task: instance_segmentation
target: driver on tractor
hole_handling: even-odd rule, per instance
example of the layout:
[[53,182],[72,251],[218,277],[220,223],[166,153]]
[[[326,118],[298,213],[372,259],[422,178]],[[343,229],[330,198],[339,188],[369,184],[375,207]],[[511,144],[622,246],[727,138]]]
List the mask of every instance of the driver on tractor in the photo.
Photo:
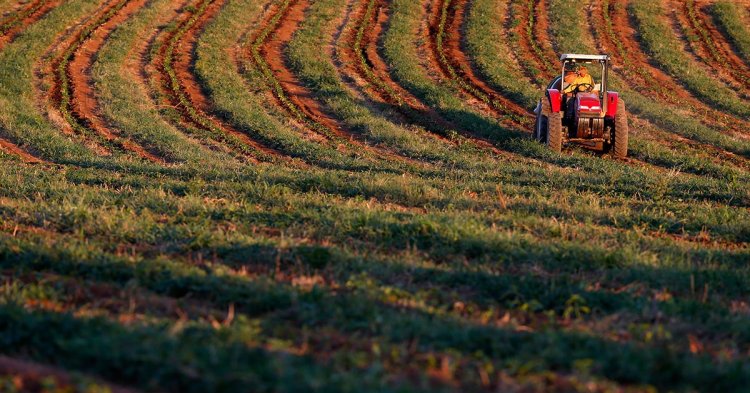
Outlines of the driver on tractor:
[[564,88],[563,93],[568,94],[576,92],[580,85],[594,87],[594,81],[592,77],[588,72],[587,68],[583,66],[576,66],[578,67],[574,70],[567,71],[565,75],[564,81],[567,87]]

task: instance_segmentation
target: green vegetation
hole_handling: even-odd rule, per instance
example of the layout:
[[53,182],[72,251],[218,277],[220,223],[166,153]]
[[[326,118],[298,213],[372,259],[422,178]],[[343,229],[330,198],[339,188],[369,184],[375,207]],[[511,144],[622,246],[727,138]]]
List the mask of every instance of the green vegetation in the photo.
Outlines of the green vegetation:
[[[144,84],[131,82],[142,77],[138,72],[133,70],[132,62],[140,60],[129,58],[136,44],[149,40],[145,29],[156,21],[160,14],[167,12],[169,1],[161,0],[154,2],[121,25],[111,34],[103,47],[97,54],[91,73],[94,84],[97,88],[101,103],[100,108],[102,112],[120,132],[128,133],[143,145],[148,146],[170,162],[179,162],[187,165],[196,164],[205,167],[227,166],[229,157],[212,153],[207,149],[203,149],[194,141],[184,135],[162,117],[155,105],[150,105],[149,93]],[[207,139],[212,135],[202,135]]]
[[636,0],[630,4],[629,8],[638,24],[639,33],[643,43],[655,61],[666,70],[679,78],[691,92],[706,102],[710,103],[742,118],[750,118],[750,107],[738,97],[737,93],[700,71],[700,67],[693,61],[688,58],[684,52],[680,50],[681,44],[669,27],[662,18],[664,11],[660,3],[646,0]]
[[[11,154],[0,154],[0,343],[4,355],[147,391],[376,392],[559,391],[739,391],[749,384],[750,309],[747,303],[750,280],[750,197],[747,141],[725,135],[699,118],[687,119],[667,104],[647,98],[619,77],[614,81],[632,110],[633,159],[619,160],[573,148],[556,155],[530,139],[527,131],[507,126],[463,93],[472,82],[434,70],[448,25],[416,38],[429,15],[425,5],[411,0],[361,2],[367,21],[378,12],[389,17],[378,45],[393,79],[457,129],[454,140],[436,139],[434,130],[351,86],[335,54],[350,44],[363,70],[369,66],[361,45],[368,25],[354,26],[347,1],[232,0],[221,4],[199,0],[182,7],[168,0],[150,0],[108,35],[89,72],[101,117],[119,132],[166,159],[164,164],[135,161],[125,155],[97,157],[85,137],[65,134],[47,110],[46,82],[37,69],[45,59],[63,54],[55,44],[103,2],[70,0],[59,5],[0,50],[0,135],[54,161],[54,165],[24,164]],[[464,49],[481,77],[501,95],[527,108],[541,95],[532,72],[514,56],[508,25],[493,23],[534,2],[467,1]],[[593,51],[593,41],[574,3],[553,0],[549,13],[555,49]],[[301,18],[282,57],[305,93],[286,87],[264,49],[288,16]],[[273,150],[262,162],[247,160],[244,148],[221,135],[230,128]],[[314,101],[351,139],[339,136],[298,104],[296,93]],[[186,92],[180,56],[188,56],[204,102],[198,104]],[[160,76],[181,105],[165,107]],[[10,390],[18,380],[0,371],[0,390]],[[82,378],[77,391],[107,390]],[[354,43],[339,39],[342,29],[352,29]],[[444,1],[442,12],[465,3]],[[195,46],[185,44],[196,31]]]
[[750,32],[745,21],[747,17],[743,20],[743,9],[737,3],[730,1],[717,1],[710,9],[717,24],[746,62],[750,64]]
[[[469,51],[481,72],[502,92],[507,96],[525,107],[530,108],[535,106],[538,100],[539,88],[528,83],[518,83],[519,80],[524,80],[524,76],[518,65],[514,64],[510,57],[510,42],[496,38],[502,36],[502,26],[498,25],[497,20],[502,20],[507,11],[507,5],[503,3],[498,4],[488,0],[473,1],[466,23],[466,40]],[[550,81],[545,81],[541,83],[545,86]]]

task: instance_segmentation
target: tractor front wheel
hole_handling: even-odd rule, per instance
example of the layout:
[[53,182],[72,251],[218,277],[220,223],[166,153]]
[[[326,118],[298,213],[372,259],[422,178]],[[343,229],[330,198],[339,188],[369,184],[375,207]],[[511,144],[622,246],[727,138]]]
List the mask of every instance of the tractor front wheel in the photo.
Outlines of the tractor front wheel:
[[552,150],[556,152],[561,152],[562,146],[562,115],[561,111],[556,113],[550,113],[547,122],[548,126],[547,128],[546,143],[548,147]]
[[548,118],[550,114],[550,106],[549,101],[545,98],[541,98],[540,103],[541,107],[536,117],[535,127],[534,132],[534,138],[537,142],[546,143],[547,133]]
[[621,158],[626,158],[628,151],[628,145],[629,127],[627,119],[627,114],[624,101],[619,98],[617,106],[617,112],[614,121],[614,125],[612,149],[614,156]]

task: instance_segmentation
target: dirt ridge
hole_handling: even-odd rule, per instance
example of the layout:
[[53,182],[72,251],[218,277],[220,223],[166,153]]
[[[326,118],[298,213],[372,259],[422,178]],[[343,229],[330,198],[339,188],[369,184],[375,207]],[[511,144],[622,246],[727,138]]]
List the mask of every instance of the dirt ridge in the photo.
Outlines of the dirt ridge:
[[[269,16],[263,23],[262,27],[252,40],[252,61],[262,70],[269,80],[276,103],[294,118],[300,121],[311,130],[331,142],[337,144],[337,149],[343,151],[361,151],[371,153],[378,159],[387,159],[413,166],[423,167],[427,164],[393,151],[389,147],[374,146],[366,143],[360,135],[350,130],[337,119],[326,111],[321,103],[317,101],[312,91],[306,87],[293,71],[285,53],[285,49],[291,41],[305,17],[306,12],[311,6],[311,0],[284,0]],[[333,55],[333,48],[329,47],[324,49]]]
[[[0,22],[0,51],[29,26],[41,18],[60,3],[56,1],[45,1],[40,0],[32,2],[27,6],[19,9],[9,15]],[[47,163],[43,159],[19,146],[13,142],[4,137],[0,136],[0,150],[12,155],[19,157],[23,162],[30,163]]]
[[705,62],[709,59],[713,59],[713,64],[717,74],[725,79],[730,79],[739,86],[739,90],[750,88],[750,70],[747,66],[728,45],[723,36],[714,25],[710,19],[706,4],[699,4],[694,0],[689,0],[675,5],[682,15],[683,27],[690,30],[691,34],[698,38],[697,43],[700,48],[696,54]]
[[96,55],[103,46],[111,33],[119,25],[127,20],[146,4],[148,0],[133,0],[117,3],[114,7],[120,8],[113,15],[93,30],[84,41],[78,43],[72,54],[72,58],[67,67],[67,75],[71,94],[70,109],[73,115],[80,125],[88,128],[108,141],[125,150],[133,152],[142,158],[160,164],[166,164],[165,160],[129,138],[122,136],[120,132],[108,126],[100,114],[98,108],[98,98],[93,85],[90,74]]
[[483,101],[487,102],[503,116],[508,117],[511,123],[524,129],[529,125],[531,116],[528,110],[520,106],[497,91],[482,79],[478,75],[471,60],[464,49],[463,33],[465,29],[466,14],[469,4],[468,0],[442,0],[451,4],[447,9],[443,8],[443,12],[447,12],[446,19],[446,25],[447,29],[444,33],[445,44],[441,59],[451,75],[462,79],[465,86],[469,89],[470,93]]
[[178,16],[176,28],[167,35],[159,50],[154,63],[160,75],[161,89],[172,107],[176,108],[184,122],[210,133],[235,150],[240,152],[244,158],[255,163],[262,161],[272,161],[280,157],[280,153],[273,149],[263,145],[243,132],[238,130],[210,115],[210,100],[204,93],[201,86],[193,72],[194,50],[199,34],[223,7],[224,1],[200,0],[192,6],[183,8],[182,14]]
[[[626,38],[634,34],[634,29],[627,25],[626,3],[605,1],[601,5],[589,8],[588,14],[593,37],[596,45],[600,51],[610,54],[614,62],[613,70],[631,87],[648,97],[666,102],[672,105],[683,106],[687,103],[695,113],[700,113],[701,121],[705,124],[723,124],[726,120],[717,113],[712,113],[710,108],[676,85],[675,81],[661,70],[651,65],[635,41]],[[742,157],[713,145],[693,140],[670,132],[671,137],[694,148],[703,150],[708,149],[721,155],[723,159],[727,159],[739,167],[748,168],[748,161]]]
[[400,121],[418,124],[422,126],[437,138],[453,143],[455,138],[447,133],[456,127],[438,114],[434,109],[430,108],[407,90],[394,81],[390,74],[390,70],[379,50],[381,36],[389,19],[389,8],[387,0],[363,0],[358,2],[351,16],[351,22],[344,28],[336,55],[340,60],[339,68],[342,73],[354,81],[356,88],[378,103],[387,105],[396,110]]
[[[747,134],[747,128],[750,124],[725,113],[717,110],[697,98],[688,91],[677,81],[660,68],[652,64],[636,37],[637,31],[627,11],[628,0],[622,0],[615,3],[609,3],[608,7],[593,7],[590,14],[591,28],[605,33],[594,34],[598,45],[601,50],[604,46],[619,49],[610,53],[616,66],[612,68],[621,74],[626,83],[648,97],[660,99],[683,108],[689,108],[692,115],[699,119],[703,124],[714,129],[719,128],[739,136]],[[612,32],[606,34],[605,17],[610,19]]]
[[[514,34],[517,39],[519,53],[517,57],[522,65],[526,63],[531,63],[524,67],[526,75],[532,80],[536,80],[540,77],[544,80],[551,80],[555,74],[551,71],[548,60],[540,49],[535,44],[536,39],[535,32],[541,32],[535,26],[536,19],[532,10],[535,6],[535,0],[518,0],[510,2],[508,9],[512,16],[513,10],[516,6],[520,13],[517,20],[520,22],[513,28],[514,18],[509,17],[507,29],[514,30]],[[514,6],[519,1],[526,3]],[[529,69],[530,65],[536,70],[535,72]],[[540,74],[536,76],[536,72]]]

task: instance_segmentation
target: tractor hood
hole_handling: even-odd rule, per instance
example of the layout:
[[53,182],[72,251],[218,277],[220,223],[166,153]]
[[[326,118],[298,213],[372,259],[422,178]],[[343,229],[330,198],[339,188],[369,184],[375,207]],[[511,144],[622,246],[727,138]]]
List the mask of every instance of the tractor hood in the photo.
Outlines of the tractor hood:
[[576,98],[577,102],[576,106],[580,112],[587,113],[600,113],[602,109],[598,94],[592,93],[579,93]]

